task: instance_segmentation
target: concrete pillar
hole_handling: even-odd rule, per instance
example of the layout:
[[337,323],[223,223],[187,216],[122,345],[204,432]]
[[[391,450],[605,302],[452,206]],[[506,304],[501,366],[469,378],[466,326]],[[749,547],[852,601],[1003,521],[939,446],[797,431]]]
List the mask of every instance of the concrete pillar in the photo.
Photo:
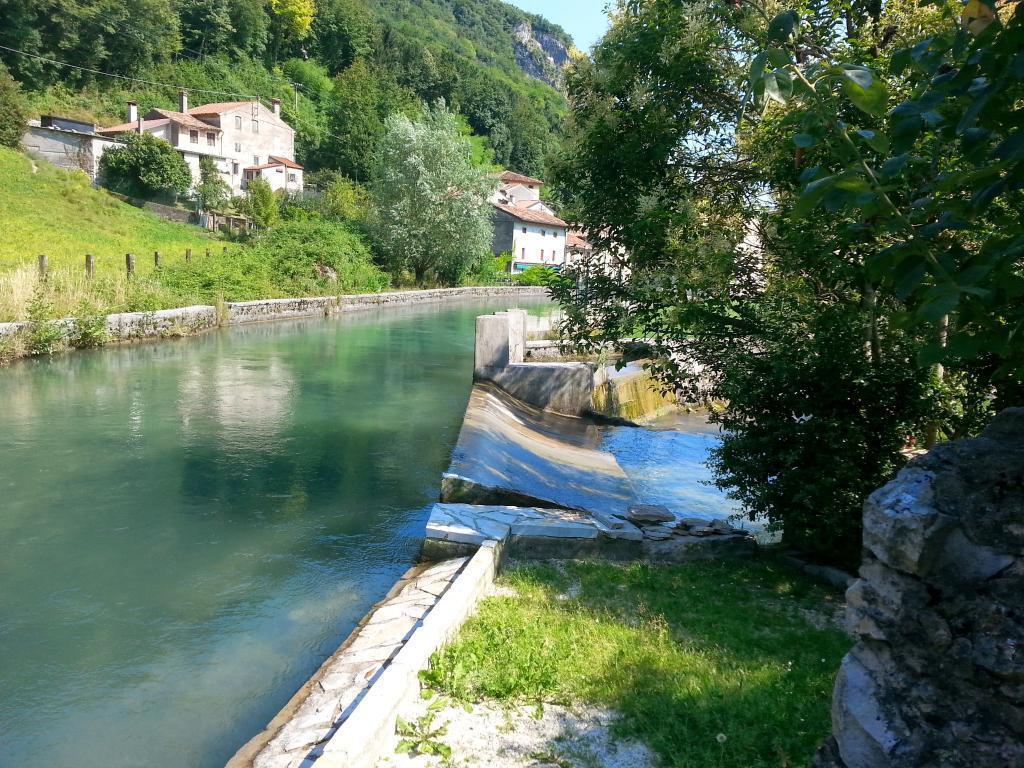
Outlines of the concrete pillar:
[[179,92],[179,112],[187,114],[189,105],[188,100],[188,91],[182,88]]
[[127,116],[126,123],[133,124],[138,122],[138,107],[136,101],[127,101]]
[[272,101],[272,107],[274,115],[280,116],[280,112],[281,104],[280,99],[274,98]]
[[491,315],[484,315],[476,317],[476,329],[474,371],[474,379],[491,380],[495,374],[507,368],[510,362],[510,318],[506,313]]

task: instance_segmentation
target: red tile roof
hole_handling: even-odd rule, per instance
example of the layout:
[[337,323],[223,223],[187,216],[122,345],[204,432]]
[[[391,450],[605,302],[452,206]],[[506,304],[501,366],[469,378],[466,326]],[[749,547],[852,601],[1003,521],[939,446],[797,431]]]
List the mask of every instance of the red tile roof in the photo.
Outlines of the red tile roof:
[[511,171],[506,171],[496,175],[496,177],[507,184],[523,184],[540,186],[545,183],[541,180]]
[[567,247],[579,250],[593,250],[593,246],[578,232],[574,230],[570,230],[567,235],[566,243]]
[[[106,128],[101,128],[97,129],[96,133],[104,135],[116,135],[136,132],[138,128],[138,122],[120,124]],[[163,117],[159,119],[143,120],[143,130],[159,127],[167,124],[171,121]]]
[[285,166],[289,168],[302,170],[303,166],[290,159],[278,156],[269,156],[269,160]]
[[545,224],[553,226],[564,227],[568,226],[566,222],[554,216],[541,211],[537,211],[527,208],[523,208],[502,203],[491,203],[494,207],[520,220],[531,223],[541,224]]
[[193,115],[218,115],[240,107],[251,106],[253,103],[263,105],[258,102],[252,101],[236,101],[232,102],[222,102],[206,104],[194,107],[188,110],[188,114]]
[[190,114],[158,108],[154,108],[147,116],[155,113],[160,115],[175,123],[191,129],[220,132],[220,128],[197,119]]

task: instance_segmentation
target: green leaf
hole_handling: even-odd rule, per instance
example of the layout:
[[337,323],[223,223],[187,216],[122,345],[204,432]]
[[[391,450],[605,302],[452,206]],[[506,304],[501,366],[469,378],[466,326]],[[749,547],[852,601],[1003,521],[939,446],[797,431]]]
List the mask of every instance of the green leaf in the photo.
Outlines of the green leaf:
[[765,66],[767,59],[767,53],[763,52],[756,55],[751,62],[748,76],[749,82],[752,87],[763,78]]
[[412,725],[398,715],[396,718],[396,732],[401,735],[411,735],[415,730]]
[[838,178],[837,176],[831,175],[811,182],[804,188],[793,209],[792,216],[796,219],[802,218],[817,206],[828,192],[833,189]]
[[847,66],[842,69],[842,88],[843,92],[857,108],[868,114],[877,116],[885,113],[888,100],[888,92],[886,84],[866,68]]
[[800,148],[807,148],[813,146],[817,143],[817,139],[813,135],[806,133],[798,133],[793,137],[793,141],[796,146]]
[[765,53],[767,60],[773,67],[778,68],[789,66],[793,62],[790,56],[784,49],[773,47],[766,50]]
[[951,313],[957,308],[960,299],[959,292],[955,286],[945,283],[931,287],[925,295],[924,301],[919,310],[919,314],[925,319],[934,322]]
[[901,172],[906,166],[910,157],[908,153],[904,153],[888,159],[881,167],[880,173],[883,178],[892,178]]
[[786,70],[777,69],[765,74],[763,80],[765,87],[765,94],[770,98],[784,105],[792,95],[793,85],[791,75]]
[[406,754],[411,753],[415,750],[416,744],[413,740],[403,739],[398,744],[395,749],[395,754]]
[[888,152],[889,148],[889,140],[884,134],[870,129],[860,129],[855,132],[867,145],[880,154],[884,154]]
[[768,36],[770,40],[785,43],[792,41],[795,38],[800,26],[800,18],[798,13],[794,10],[787,10],[776,15],[769,24],[768,29]]

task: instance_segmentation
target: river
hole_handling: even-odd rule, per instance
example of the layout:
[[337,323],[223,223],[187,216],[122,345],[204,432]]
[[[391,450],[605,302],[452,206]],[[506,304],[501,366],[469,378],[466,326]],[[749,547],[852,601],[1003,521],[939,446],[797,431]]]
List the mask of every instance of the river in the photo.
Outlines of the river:
[[[0,766],[27,768],[215,768],[260,730],[414,560],[426,518],[458,433],[471,384],[474,316],[513,305],[509,299],[360,313],[334,318],[236,327],[181,341],[113,348],[16,363],[0,372]],[[539,313],[549,307],[542,299],[517,302]]]

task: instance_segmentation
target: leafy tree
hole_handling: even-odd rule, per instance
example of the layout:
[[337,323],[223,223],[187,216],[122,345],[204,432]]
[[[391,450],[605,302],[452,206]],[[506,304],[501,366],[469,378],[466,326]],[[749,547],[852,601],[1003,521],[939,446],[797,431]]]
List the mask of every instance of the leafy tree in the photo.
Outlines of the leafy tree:
[[119,137],[123,145],[107,149],[100,159],[100,172],[105,185],[124,194],[146,198],[183,195],[193,185],[190,169],[180,153],[167,142],[151,134],[128,133]]
[[0,62],[0,145],[12,148],[20,148],[28,117],[27,102],[21,92],[18,84],[10,75],[4,66]]
[[275,60],[295,49],[299,43],[308,37],[315,17],[316,8],[312,0],[270,0],[271,16],[272,50]]
[[256,226],[262,229],[273,227],[280,218],[280,201],[268,182],[263,179],[253,179],[248,182],[245,197],[240,206],[242,210],[253,222]]
[[327,0],[318,5],[317,14],[312,27],[313,50],[318,59],[327,67],[330,73],[336,74],[351,65],[355,60],[368,55],[373,48],[375,36],[379,33],[374,19],[367,6],[358,0]]
[[946,12],[908,13],[905,6],[818,4],[812,12],[783,11],[772,20],[758,5],[640,0],[621,3],[612,28],[590,61],[579,61],[567,77],[572,111],[565,150],[554,164],[561,198],[612,266],[585,264],[564,271],[551,288],[568,313],[567,329],[582,347],[639,336],[658,361],[652,367],[669,388],[724,404],[712,417],[726,429],[713,462],[719,484],[741,502],[746,512],[782,527],[784,540],[824,559],[850,564],[858,559],[863,496],[892,476],[906,442],[969,432],[997,405],[1019,402],[1021,261],[1020,141],[1013,115],[1022,90],[1013,66],[1021,46],[1019,5],[977,36]]
[[355,222],[364,222],[368,219],[373,204],[369,193],[366,188],[342,176],[339,176],[328,184],[323,193],[323,207],[326,213],[346,221]]
[[[178,17],[168,0],[90,0],[78,3],[69,3],[58,0],[0,0],[0,45],[79,66],[120,74],[134,74],[153,64],[167,60],[181,48]],[[92,78],[88,73],[71,70],[36,59],[0,50],[1,57],[17,80],[33,87],[58,82],[67,85],[81,84]]]
[[325,139],[317,156],[321,165],[334,168],[358,180],[366,180],[370,174],[378,144],[384,134],[386,117],[397,112],[412,111],[413,100],[411,94],[401,88],[387,72],[378,72],[366,61],[359,60],[335,78],[334,88],[328,109],[329,129],[333,136]]
[[214,211],[222,209],[231,200],[231,189],[216,166],[212,158],[204,156],[200,158],[200,179],[195,189],[194,194],[197,206],[201,211]]
[[229,0],[229,10],[233,32],[231,39],[232,46],[239,54],[257,57],[262,56],[266,49],[269,41],[270,18],[262,0]]
[[226,51],[235,34],[231,11],[231,6],[228,0],[179,0],[176,8],[179,18],[182,41],[185,48],[198,54],[209,54]]
[[400,114],[390,117],[378,151],[372,190],[377,208],[373,228],[376,244],[393,275],[411,271],[419,285],[428,279],[455,286],[467,270],[490,246],[492,235],[488,197],[494,185],[484,170],[473,164],[470,143],[460,135],[457,119],[440,103],[434,107],[425,108],[418,122]]

